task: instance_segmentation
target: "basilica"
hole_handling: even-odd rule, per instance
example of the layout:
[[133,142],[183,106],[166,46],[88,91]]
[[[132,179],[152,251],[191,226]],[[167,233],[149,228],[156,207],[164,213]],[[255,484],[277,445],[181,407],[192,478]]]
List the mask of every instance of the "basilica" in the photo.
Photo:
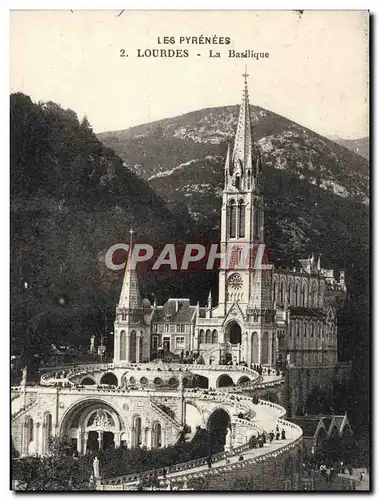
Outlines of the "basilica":
[[[166,475],[183,487],[189,479],[205,481],[207,487],[228,489],[235,477],[255,477],[255,489],[300,489],[302,472],[303,428],[292,417],[304,416],[306,401],[314,387],[330,388],[335,381],[348,375],[350,365],[338,362],[337,339],[337,307],[346,292],[343,270],[335,279],[334,271],[322,269],[320,260],[312,255],[300,261],[296,268],[283,270],[266,261],[256,266],[256,253],[265,246],[264,202],[262,194],[262,172],[264,168],[258,146],[254,144],[246,78],[233,148],[229,148],[225,157],[220,247],[231,258],[223,260],[219,270],[219,287],[217,300],[210,295],[206,305],[191,304],[189,298],[169,298],[163,306],[153,303],[140,295],[137,272],[128,259],[114,321],[114,358],[112,363],[79,364],[47,368],[38,384],[28,385],[26,371],[19,386],[12,387],[12,445],[19,456],[47,454],[53,437],[65,436],[75,454],[86,454],[119,447],[157,448],[173,445],[184,438],[189,443],[199,430],[206,429],[210,437],[222,445],[224,450],[214,456],[212,469],[202,460],[169,466]],[[312,446],[321,448],[326,439],[343,439],[348,429],[346,417],[332,417],[327,424],[317,422],[309,438]],[[98,489],[121,490],[135,487],[136,475],[102,479],[98,467],[94,471]],[[240,258],[246,247],[254,249],[246,258]],[[276,441],[268,438],[275,428]],[[262,446],[256,447],[257,439],[263,439]]]
[[220,267],[217,306],[210,295],[206,306],[191,305],[189,298],[171,298],[163,305],[151,304],[147,298],[141,299],[136,270],[127,264],[114,326],[114,362],[144,362],[169,353],[174,357],[184,355],[205,364],[257,364],[273,367],[291,367],[321,370],[334,368],[337,364],[337,338],[336,297],[343,297],[346,291],[343,271],[339,271],[339,280],[335,279],[333,270],[321,269],[320,257],[315,259],[314,254],[300,261],[294,269],[277,269],[274,264],[254,265],[254,255],[249,256],[241,265],[236,262],[246,246],[252,248],[265,247],[264,202],[262,194],[262,161],[258,146],[253,140],[246,75],[233,149],[228,147],[225,162],[221,217],[221,236],[220,247],[233,258]]

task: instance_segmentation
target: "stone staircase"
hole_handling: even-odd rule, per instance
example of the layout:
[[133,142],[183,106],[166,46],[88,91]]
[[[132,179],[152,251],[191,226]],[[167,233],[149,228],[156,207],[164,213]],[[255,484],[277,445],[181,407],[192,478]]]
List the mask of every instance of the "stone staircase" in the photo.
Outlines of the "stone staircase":
[[158,402],[156,402],[151,396],[150,398],[150,402],[153,409],[162,417],[169,423],[179,430],[183,427],[182,426],[180,422],[171,416],[162,408],[161,407]]

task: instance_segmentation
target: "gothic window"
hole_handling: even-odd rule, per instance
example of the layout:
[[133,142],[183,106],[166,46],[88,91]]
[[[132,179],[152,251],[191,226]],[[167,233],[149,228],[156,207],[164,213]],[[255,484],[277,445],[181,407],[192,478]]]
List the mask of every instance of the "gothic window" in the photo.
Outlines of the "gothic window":
[[284,283],[282,280],[280,287],[280,303],[283,304],[284,304]]
[[229,237],[231,238],[235,238],[236,236],[236,204],[234,200],[231,200],[229,204],[228,211],[228,217],[229,233]]
[[249,169],[247,172],[247,189],[250,189],[251,185],[251,172]]
[[238,237],[240,238],[244,238],[245,236],[245,204],[243,200],[239,200],[238,211]]
[[119,357],[121,361],[124,360],[126,360],[126,333],[123,329],[120,333],[120,348]]

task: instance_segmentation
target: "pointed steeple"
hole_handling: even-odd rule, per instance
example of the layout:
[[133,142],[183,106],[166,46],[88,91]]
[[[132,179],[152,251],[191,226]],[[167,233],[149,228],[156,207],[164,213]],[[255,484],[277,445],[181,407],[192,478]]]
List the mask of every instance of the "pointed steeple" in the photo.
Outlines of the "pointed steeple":
[[131,258],[132,246],[132,239],[133,231],[131,228],[130,233],[130,237],[129,252],[128,259],[126,264],[124,278],[118,306],[120,308],[132,309],[139,308],[141,304],[141,299],[138,284],[137,273],[134,265]]
[[207,305],[208,309],[211,309],[212,307],[212,294],[211,289],[209,292]]
[[245,72],[242,76],[244,77],[244,86],[241,106],[240,107],[237,129],[236,133],[233,153],[232,157],[233,171],[240,172],[241,177],[245,171],[252,168],[252,134],[249,101],[247,82],[248,75],[245,66]]

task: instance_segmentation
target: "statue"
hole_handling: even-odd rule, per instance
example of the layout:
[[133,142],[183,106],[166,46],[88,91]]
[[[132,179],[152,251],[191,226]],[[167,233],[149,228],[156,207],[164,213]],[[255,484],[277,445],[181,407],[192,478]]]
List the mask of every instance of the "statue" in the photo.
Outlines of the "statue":
[[228,426],[227,431],[225,441],[224,451],[230,451],[232,448],[232,435],[231,430]]
[[24,387],[26,386],[27,372],[27,367],[25,366],[22,370],[22,378],[20,384],[20,386]]
[[95,480],[100,478],[100,473],[99,460],[97,456],[96,455],[93,461],[93,470]]

